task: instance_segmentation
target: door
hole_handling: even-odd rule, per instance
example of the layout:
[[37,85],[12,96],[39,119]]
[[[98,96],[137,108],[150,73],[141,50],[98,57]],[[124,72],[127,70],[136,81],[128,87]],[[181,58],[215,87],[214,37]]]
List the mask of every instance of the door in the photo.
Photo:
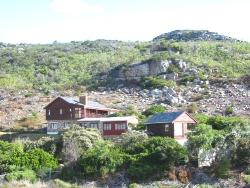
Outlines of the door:
[[182,123],[178,122],[177,122],[175,123],[174,124],[174,136],[183,136],[183,127]]

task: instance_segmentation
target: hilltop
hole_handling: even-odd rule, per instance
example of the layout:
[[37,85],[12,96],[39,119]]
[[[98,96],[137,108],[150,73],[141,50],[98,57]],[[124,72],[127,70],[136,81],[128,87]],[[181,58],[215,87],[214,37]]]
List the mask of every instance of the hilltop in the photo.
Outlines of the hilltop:
[[181,41],[225,41],[236,42],[240,42],[240,40],[235,39],[228,36],[222,35],[219,34],[215,32],[211,32],[207,30],[175,30],[170,32],[162,34],[154,38],[153,41],[157,41],[162,39],[178,41],[178,42]]

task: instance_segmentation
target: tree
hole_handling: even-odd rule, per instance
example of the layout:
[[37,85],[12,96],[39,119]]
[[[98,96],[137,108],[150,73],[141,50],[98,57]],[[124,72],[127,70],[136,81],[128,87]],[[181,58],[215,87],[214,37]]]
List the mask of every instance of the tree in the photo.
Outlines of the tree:
[[146,141],[144,140],[148,138],[148,137],[146,133],[139,131],[138,131],[132,130],[134,131],[130,131],[122,134],[121,141],[120,146],[121,144],[121,147],[125,150],[131,150],[134,146],[140,142]]
[[119,149],[114,146],[111,142],[103,141],[97,143],[94,147],[90,149],[85,153],[82,154],[78,162],[80,169],[81,172],[86,176],[98,177],[102,177],[109,173],[111,173],[115,172],[118,167],[123,164],[123,158],[122,154]]
[[189,153],[189,155],[192,159],[196,160],[198,157],[199,151],[202,149],[208,150],[214,147],[215,147],[216,142],[220,141],[222,139],[222,135],[217,130],[213,130],[213,129],[210,125],[204,124],[198,124],[200,125],[196,126],[192,132],[188,133],[188,139],[187,146]]
[[67,163],[75,162],[80,156],[81,153],[93,147],[97,142],[102,140],[101,134],[100,134],[99,130],[95,129],[89,129],[81,128],[80,126],[76,125],[74,126],[73,126],[63,134],[63,145],[62,152],[64,161]]

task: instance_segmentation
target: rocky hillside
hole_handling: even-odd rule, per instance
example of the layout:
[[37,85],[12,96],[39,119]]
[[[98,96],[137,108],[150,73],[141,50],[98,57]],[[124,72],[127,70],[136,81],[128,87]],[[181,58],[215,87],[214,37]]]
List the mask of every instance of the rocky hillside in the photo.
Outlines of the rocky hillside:
[[209,114],[224,114],[227,107],[233,107],[233,114],[249,116],[250,112],[249,76],[250,70],[250,43],[242,42],[207,31],[184,31],[174,31],[160,36],[149,42],[128,42],[105,40],[63,43],[56,43],[46,45],[34,44],[8,44],[0,43],[0,118],[1,126],[10,126],[14,124],[20,124],[22,119],[37,113],[43,117],[43,108],[48,102],[46,98],[52,99],[59,95],[77,96],[86,90],[93,99],[113,107],[120,108],[132,105],[139,109],[144,109],[148,106],[155,103],[163,103],[169,110],[186,109],[192,105],[196,105],[197,111]]
[[164,39],[168,40],[181,41],[228,41],[235,42],[240,41],[227,36],[221,35],[215,32],[211,32],[207,30],[177,30],[166,33],[162,34],[154,38],[153,40],[156,41]]

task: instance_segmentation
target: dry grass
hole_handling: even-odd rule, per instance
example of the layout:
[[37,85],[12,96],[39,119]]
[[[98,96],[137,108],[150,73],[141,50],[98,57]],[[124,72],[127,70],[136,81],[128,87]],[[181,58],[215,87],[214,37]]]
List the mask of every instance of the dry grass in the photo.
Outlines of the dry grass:
[[4,184],[0,185],[0,188],[48,188],[51,187],[47,184],[43,182],[37,181],[39,182],[31,183],[28,181],[23,180],[21,181],[15,181],[3,183]]
[[23,118],[22,119],[15,122],[13,128],[17,130],[34,130],[41,129],[43,125],[44,120],[44,116],[43,114],[39,114],[33,113],[33,114]]

